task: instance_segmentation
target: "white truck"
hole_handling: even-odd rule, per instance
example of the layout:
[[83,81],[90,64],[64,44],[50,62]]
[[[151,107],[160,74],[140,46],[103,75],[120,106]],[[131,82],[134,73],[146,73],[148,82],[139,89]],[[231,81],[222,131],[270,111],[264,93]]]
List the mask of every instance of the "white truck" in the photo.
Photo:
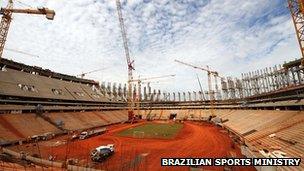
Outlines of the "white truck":
[[88,131],[84,131],[79,134],[79,139],[83,140],[84,139],[88,138],[95,135],[99,135],[106,132],[108,130],[105,128],[99,128],[101,129],[97,129]]
[[114,153],[114,144],[107,144],[109,145],[101,146],[100,146],[91,151],[91,160],[95,162],[100,162],[106,159]]

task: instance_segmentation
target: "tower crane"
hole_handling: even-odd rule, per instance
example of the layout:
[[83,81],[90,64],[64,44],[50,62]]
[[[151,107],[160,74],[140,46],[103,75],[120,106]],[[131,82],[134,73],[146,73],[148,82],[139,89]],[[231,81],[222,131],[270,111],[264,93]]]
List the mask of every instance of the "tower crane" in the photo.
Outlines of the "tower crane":
[[197,69],[207,72],[208,78],[208,84],[210,103],[210,112],[212,117],[215,117],[214,112],[214,101],[215,103],[214,91],[212,89],[212,83],[211,76],[218,77],[219,77],[219,76],[218,72],[210,70],[209,66],[207,66],[207,68],[200,67],[190,64],[177,60],[174,61],[184,65]]
[[128,120],[132,122],[134,118],[133,100],[132,95],[132,85],[133,75],[132,71],[134,70],[134,60],[131,60],[129,51],[127,39],[127,35],[125,29],[124,22],[122,14],[121,5],[120,0],[116,0],[117,11],[118,15],[119,22],[122,36],[124,49],[127,63],[128,71],[128,93],[127,97],[128,111]]
[[0,13],[1,14],[3,15],[1,20],[0,27],[0,60],[1,60],[5,44],[9,29],[10,24],[12,20],[12,14],[15,13],[32,14],[45,15],[47,19],[52,20],[54,19],[55,14],[54,10],[51,10],[47,8],[28,9],[17,9],[13,8],[13,0],[8,0],[8,4],[7,4],[6,8],[1,8]]
[[304,0],[287,0],[293,22],[300,49],[300,50],[302,57],[301,61],[301,65],[304,66]]
[[88,72],[82,73],[76,76],[81,76],[79,77],[84,78],[85,75],[96,72],[101,71],[107,68],[101,68],[99,69],[93,70]]
[[152,80],[164,78],[171,77],[175,77],[175,74],[171,75],[167,75],[159,76],[152,77],[142,78],[134,79],[130,82],[137,82],[138,84],[138,90],[136,99],[135,99],[137,104],[136,104],[138,115],[139,115],[140,106],[140,102],[141,98],[140,99],[141,91],[141,85],[143,82],[144,81]]

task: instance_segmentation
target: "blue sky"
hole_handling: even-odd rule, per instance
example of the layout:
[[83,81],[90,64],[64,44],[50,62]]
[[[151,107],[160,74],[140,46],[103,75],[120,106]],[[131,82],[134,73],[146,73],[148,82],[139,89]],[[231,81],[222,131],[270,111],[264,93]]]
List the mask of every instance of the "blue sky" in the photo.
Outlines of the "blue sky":
[[[270,1],[260,0],[228,0],[224,1],[216,0],[122,0],[123,12],[131,54],[131,56],[135,61],[135,77],[146,77],[171,74],[176,74],[175,79],[166,79],[162,82],[153,84],[155,88],[167,91],[198,91],[199,87],[196,78],[198,73],[206,90],[207,74],[173,62],[177,59],[203,67],[207,65],[216,70],[223,76],[240,77],[241,73],[264,68],[298,58],[300,54],[291,18],[285,0],[274,0]],[[15,2],[15,8],[27,8],[27,6],[18,2],[23,2],[33,7],[44,6],[56,10],[55,21],[49,21],[41,16],[15,14],[5,47],[39,55],[39,58],[32,57],[8,51],[4,51],[4,57],[31,65],[35,65],[50,69],[57,72],[74,75],[101,68],[108,68],[103,71],[90,74],[86,77],[100,81],[125,82],[127,78],[127,69],[115,4],[115,0],[78,0],[68,1],[46,0],[21,0]]]

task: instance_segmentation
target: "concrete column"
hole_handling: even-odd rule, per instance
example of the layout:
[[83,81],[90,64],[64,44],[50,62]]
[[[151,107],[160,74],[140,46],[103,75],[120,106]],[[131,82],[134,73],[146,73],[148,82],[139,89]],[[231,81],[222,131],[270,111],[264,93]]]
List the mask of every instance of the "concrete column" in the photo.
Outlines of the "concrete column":
[[112,98],[111,84],[111,82],[108,82],[107,87],[107,93],[110,98]]
[[193,92],[193,100],[196,101],[197,101],[197,94],[194,90]]
[[151,101],[156,101],[156,98],[155,98],[157,94],[156,90],[154,88],[153,91],[153,100]]
[[154,101],[152,99],[152,95],[150,83],[147,84],[148,90],[148,100]]
[[118,88],[118,96],[121,98],[123,96],[122,89],[122,85],[123,84],[119,83]]
[[144,97],[144,101],[147,101],[147,89],[145,85],[143,92],[144,91],[143,95]]
[[157,97],[157,101],[161,101],[161,90],[158,90]]
[[192,101],[191,94],[191,92],[188,92],[188,101]]
[[118,92],[117,91],[117,87],[116,83],[113,83],[112,88],[112,92],[114,93],[112,93],[115,98],[117,98]]
[[174,91],[173,94],[173,101],[176,101],[176,95]]
[[123,91],[123,96],[126,100],[127,98],[127,84],[124,84]]
[[104,82],[102,82],[101,87],[101,93],[104,95],[102,96],[106,96],[106,83]]

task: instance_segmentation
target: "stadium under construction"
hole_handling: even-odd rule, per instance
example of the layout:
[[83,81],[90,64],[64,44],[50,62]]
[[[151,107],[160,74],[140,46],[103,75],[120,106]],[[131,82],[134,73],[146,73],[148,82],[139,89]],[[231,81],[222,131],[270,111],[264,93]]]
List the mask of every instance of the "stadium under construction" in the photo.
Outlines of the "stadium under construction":
[[[167,75],[156,77],[134,79],[134,62],[129,54],[126,31],[119,0],[116,2],[120,29],[124,47],[125,55],[122,59],[126,59],[128,70],[128,82],[124,83],[101,82],[84,78],[85,72],[79,77],[56,72],[51,70],[18,62],[1,57],[0,64],[0,170],[175,170],[187,170],[191,169],[208,170],[304,170],[304,165],[303,161],[297,166],[201,166],[193,168],[187,167],[169,166],[161,167],[161,158],[228,158],[303,158],[304,152],[304,88],[303,21],[304,14],[302,7],[304,3],[300,0],[287,0],[288,4],[303,57],[276,65],[239,74],[239,77],[223,77],[216,71],[187,62],[175,60],[177,66],[181,68],[188,67],[202,72],[208,76],[208,91],[169,92],[154,88],[149,84],[141,86],[142,82],[167,77],[172,77],[176,75]],[[7,7],[1,9],[2,18],[1,22],[0,55],[2,55],[6,38],[13,13],[46,15],[47,19],[56,19],[55,11],[46,8],[30,9],[13,9],[13,2],[9,0]],[[101,161],[95,161],[96,153],[101,148],[107,149],[109,156]]]

